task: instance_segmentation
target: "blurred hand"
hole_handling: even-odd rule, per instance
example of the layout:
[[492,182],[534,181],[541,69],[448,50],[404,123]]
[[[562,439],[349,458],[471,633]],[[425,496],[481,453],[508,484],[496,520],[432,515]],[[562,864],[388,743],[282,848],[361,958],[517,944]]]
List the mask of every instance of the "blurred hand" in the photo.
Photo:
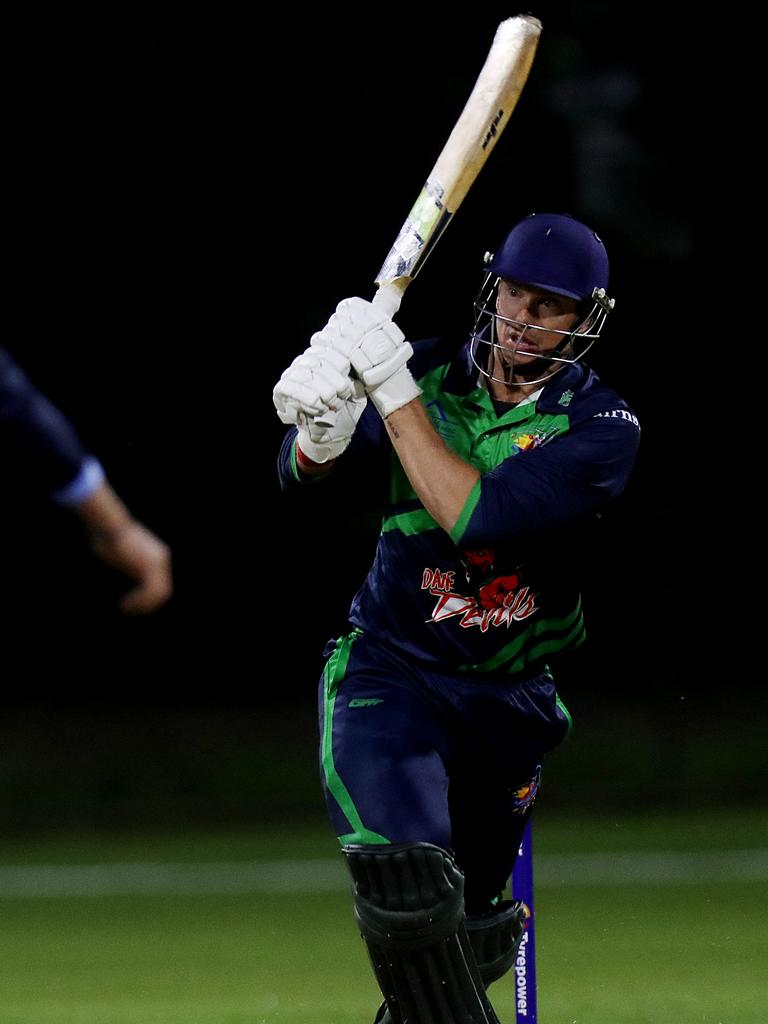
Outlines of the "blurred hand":
[[89,532],[92,550],[105,564],[121,572],[136,584],[120,601],[121,610],[127,614],[145,614],[153,612],[167,602],[173,591],[170,548],[152,532],[135,519],[108,482],[104,480],[91,494],[72,508]]
[[135,586],[122,597],[120,603],[121,610],[127,614],[147,614],[155,611],[169,600],[173,591],[170,547],[139,522],[132,519],[117,529],[106,532],[98,529],[91,531],[91,545],[94,552],[105,564],[120,571],[127,577],[136,582]]

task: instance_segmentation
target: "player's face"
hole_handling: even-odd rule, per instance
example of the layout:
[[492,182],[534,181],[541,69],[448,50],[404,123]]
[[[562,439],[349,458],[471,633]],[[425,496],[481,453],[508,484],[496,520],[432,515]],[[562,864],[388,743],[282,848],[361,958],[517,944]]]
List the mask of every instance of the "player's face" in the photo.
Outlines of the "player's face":
[[[498,287],[496,329],[498,347],[495,351],[498,370],[507,378],[512,370],[515,376],[524,377],[528,366],[532,368],[538,358],[552,352],[563,343],[564,335],[555,332],[571,330],[579,320],[577,300],[512,280],[501,280]],[[558,364],[551,364],[554,371]]]

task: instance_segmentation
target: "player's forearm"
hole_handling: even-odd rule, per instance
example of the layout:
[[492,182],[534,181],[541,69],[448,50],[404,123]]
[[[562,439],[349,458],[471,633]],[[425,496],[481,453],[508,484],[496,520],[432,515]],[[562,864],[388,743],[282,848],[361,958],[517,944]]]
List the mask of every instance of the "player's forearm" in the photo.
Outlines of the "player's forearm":
[[108,483],[104,481],[85,499],[73,506],[73,509],[86,526],[95,533],[110,537],[114,536],[133,523],[133,517],[123,502]]
[[393,446],[414,489],[425,508],[441,527],[450,533],[462,513],[470,493],[480,477],[478,470],[447,447],[435,430],[421,401],[417,399],[391,413],[384,421]]

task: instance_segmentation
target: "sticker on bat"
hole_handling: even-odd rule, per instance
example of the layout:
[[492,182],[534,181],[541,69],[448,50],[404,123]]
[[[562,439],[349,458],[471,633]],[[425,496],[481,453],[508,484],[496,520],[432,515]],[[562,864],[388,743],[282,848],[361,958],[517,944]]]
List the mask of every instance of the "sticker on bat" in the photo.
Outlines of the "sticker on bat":
[[436,181],[427,181],[416,201],[398,235],[376,279],[377,282],[392,280],[405,276],[414,277],[426,256],[442,233],[452,214],[444,208],[442,200],[444,193],[443,187]]

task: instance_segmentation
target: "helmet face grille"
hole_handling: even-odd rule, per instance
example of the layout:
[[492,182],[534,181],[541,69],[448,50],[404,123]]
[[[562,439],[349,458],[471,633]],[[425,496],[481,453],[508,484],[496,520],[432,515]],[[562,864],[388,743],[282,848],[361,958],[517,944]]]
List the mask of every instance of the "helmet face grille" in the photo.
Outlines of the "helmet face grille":
[[[497,334],[497,321],[506,321],[521,329],[522,334],[544,330],[550,335],[561,335],[561,341],[551,353],[542,352],[533,367],[529,366],[527,370],[535,369],[533,378],[526,374],[522,384],[543,384],[565,366],[581,361],[600,335],[609,311],[613,306],[613,300],[609,299],[603,290],[596,288],[586,309],[586,313],[571,330],[562,331],[514,320],[499,315],[497,308],[497,295],[501,278],[492,272],[486,274],[474,304],[475,315],[470,348],[471,358],[477,370],[486,378],[507,385],[511,383],[510,375],[516,372],[514,362],[509,363],[509,350],[504,350],[504,360],[497,360],[496,355],[502,353]],[[499,363],[507,366],[507,376],[499,376],[496,368]]]
[[498,276],[508,280],[515,280],[579,300],[591,299],[595,288],[607,289],[609,280],[609,264],[604,244],[593,230],[568,215],[560,214],[532,214],[512,229],[486,268]]

